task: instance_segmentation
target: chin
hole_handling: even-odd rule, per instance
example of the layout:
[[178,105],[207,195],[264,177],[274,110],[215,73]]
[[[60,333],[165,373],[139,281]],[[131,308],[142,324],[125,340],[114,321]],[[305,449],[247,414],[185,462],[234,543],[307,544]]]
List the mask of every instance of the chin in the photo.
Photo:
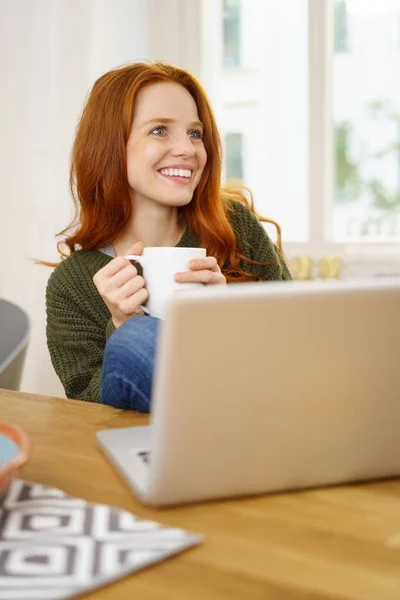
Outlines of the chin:
[[179,197],[174,196],[174,197],[160,199],[162,204],[172,207],[182,207],[187,205],[191,202],[193,198],[193,193],[192,195],[188,195]]

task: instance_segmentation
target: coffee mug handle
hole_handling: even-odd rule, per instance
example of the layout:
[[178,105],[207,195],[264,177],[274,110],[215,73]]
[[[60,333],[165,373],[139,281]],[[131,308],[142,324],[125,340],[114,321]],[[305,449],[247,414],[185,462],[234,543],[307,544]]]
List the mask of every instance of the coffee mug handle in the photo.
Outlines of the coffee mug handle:
[[127,255],[123,257],[129,260],[133,260],[138,262],[143,266],[145,261],[143,260],[146,258],[140,255]]
[[[143,256],[139,255],[128,255],[124,256],[124,258],[129,260],[133,260],[139,262],[143,267],[145,261]],[[142,310],[148,315],[150,314],[146,306],[141,305]]]

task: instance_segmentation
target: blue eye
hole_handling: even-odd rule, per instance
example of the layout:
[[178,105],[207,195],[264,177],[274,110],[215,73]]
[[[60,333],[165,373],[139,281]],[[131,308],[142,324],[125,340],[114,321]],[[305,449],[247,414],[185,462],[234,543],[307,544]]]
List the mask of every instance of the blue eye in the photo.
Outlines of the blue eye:
[[191,137],[193,139],[203,139],[203,132],[200,130],[193,130],[189,132],[189,137]]
[[156,128],[152,129],[150,133],[155,135],[159,137],[163,137],[165,135],[166,131],[166,127],[164,126],[157,126]]

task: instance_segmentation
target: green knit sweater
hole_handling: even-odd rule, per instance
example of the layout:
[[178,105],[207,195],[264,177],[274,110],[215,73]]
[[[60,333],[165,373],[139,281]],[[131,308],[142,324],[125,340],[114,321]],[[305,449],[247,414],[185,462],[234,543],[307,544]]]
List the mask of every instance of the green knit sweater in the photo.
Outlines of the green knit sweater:
[[[93,277],[97,271],[106,265],[113,258],[97,250],[80,250],[74,252],[57,266],[48,281],[46,293],[47,327],[47,342],[53,366],[63,385],[67,397],[96,402],[100,402],[100,390],[102,363],[106,341],[115,329],[108,309],[99,294],[93,282]],[[235,201],[230,218],[242,253],[253,261],[274,263],[269,265],[255,265],[244,261],[240,266],[248,272],[258,275],[262,280],[282,280],[291,278],[288,270],[261,224],[251,211]],[[177,246],[182,247],[199,247],[199,242],[192,232],[187,228]]]

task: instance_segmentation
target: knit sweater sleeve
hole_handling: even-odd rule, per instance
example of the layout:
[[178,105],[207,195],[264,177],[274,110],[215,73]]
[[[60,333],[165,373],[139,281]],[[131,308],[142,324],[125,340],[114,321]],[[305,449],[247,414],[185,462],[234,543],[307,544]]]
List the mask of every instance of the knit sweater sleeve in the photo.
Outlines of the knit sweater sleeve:
[[278,249],[268,235],[262,224],[250,209],[238,202],[234,202],[232,222],[242,253],[253,262],[243,261],[241,266],[244,270],[257,276],[263,281],[278,280],[290,280],[291,276],[290,272],[285,262]]
[[53,366],[63,385],[67,397],[100,403],[100,391],[102,363],[106,341],[114,329],[109,313],[93,284],[91,273],[85,271],[84,264],[73,264],[80,261],[68,259],[57,267],[50,277],[46,288],[47,342]]

